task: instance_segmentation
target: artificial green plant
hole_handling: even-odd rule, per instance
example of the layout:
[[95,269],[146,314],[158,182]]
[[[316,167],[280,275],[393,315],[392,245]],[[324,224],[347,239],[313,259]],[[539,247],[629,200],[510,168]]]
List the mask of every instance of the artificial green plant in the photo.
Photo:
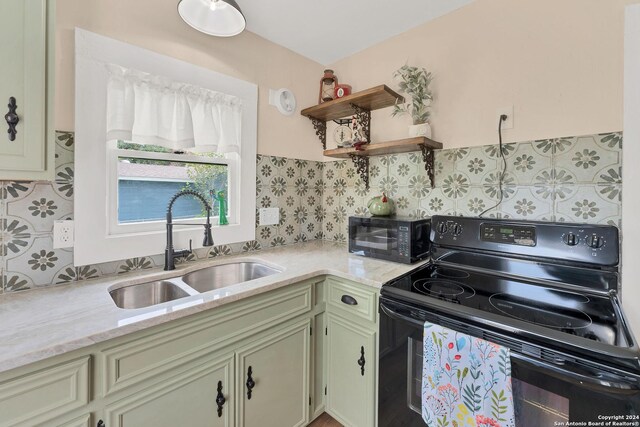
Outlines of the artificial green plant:
[[410,66],[406,64],[393,73],[393,77],[399,81],[399,92],[407,95],[411,98],[410,102],[395,105],[392,114],[394,117],[398,115],[407,114],[412,117],[414,125],[422,124],[427,122],[430,116],[429,106],[432,99],[432,93],[429,87],[432,80],[432,73],[421,67]]

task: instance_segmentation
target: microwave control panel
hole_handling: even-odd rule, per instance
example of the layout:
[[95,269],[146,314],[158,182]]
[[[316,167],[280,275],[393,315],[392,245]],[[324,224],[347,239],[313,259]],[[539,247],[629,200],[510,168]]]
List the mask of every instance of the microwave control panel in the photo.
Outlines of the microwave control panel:
[[398,252],[401,257],[410,256],[410,248],[411,250],[409,239],[409,227],[402,225],[398,227]]

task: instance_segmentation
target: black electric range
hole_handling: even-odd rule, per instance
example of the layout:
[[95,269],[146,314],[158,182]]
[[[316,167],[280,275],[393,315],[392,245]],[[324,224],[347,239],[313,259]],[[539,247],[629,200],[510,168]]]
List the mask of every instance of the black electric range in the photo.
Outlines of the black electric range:
[[[617,227],[610,226],[436,216],[432,218],[431,245],[431,262],[384,285],[381,292],[380,386],[384,397],[384,388],[407,388],[407,404],[415,413],[419,404],[411,401],[418,387],[408,379],[414,377],[420,382],[421,372],[408,372],[406,381],[397,377],[398,363],[406,364],[408,370],[416,370],[421,361],[411,359],[421,356],[422,323],[428,321],[511,348],[516,383],[539,390],[519,400],[526,406],[532,402],[531,410],[520,414],[521,419],[532,419],[535,425],[578,420],[597,421],[595,410],[603,411],[604,402],[618,414],[638,414],[640,410],[640,351],[624,317],[618,296],[619,282],[619,240]],[[380,419],[403,420],[402,411],[385,396],[378,404],[396,408],[392,417],[381,408]],[[563,398],[552,399],[548,396],[536,401],[543,393],[564,395],[571,403],[571,410],[559,404],[546,411],[546,402],[561,402]],[[415,417],[415,424],[408,421],[404,425],[421,425]],[[397,372],[391,377],[385,372]],[[522,420],[518,425],[528,425]]]

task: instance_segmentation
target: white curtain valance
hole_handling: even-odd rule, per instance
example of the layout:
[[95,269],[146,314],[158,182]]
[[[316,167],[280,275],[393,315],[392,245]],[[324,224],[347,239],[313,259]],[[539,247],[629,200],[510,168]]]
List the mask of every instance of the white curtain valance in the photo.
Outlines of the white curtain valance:
[[137,143],[159,145],[175,150],[223,152],[240,152],[241,137],[242,101],[237,97],[188,84],[173,81],[167,78],[135,70],[128,69],[110,63],[107,67],[109,75],[107,89],[107,140],[121,139]]

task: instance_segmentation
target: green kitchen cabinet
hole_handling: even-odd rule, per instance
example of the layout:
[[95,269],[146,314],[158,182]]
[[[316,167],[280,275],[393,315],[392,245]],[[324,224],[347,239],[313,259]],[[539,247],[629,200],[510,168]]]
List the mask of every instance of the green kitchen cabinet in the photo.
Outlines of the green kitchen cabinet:
[[309,400],[310,320],[306,319],[300,322],[281,328],[275,333],[251,339],[248,344],[237,350],[237,427],[294,427],[307,425],[309,417]]
[[234,354],[226,354],[222,356],[207,356],[200,359],[187,370],[176,376],[150,386],[143,391],[106,405],[106,415],[105,424],[110,427],[137,427],[141,426],[172,427],[183,425],[210,427],[234,427]]
[[[290,427],[305,426],[325,410],[345,425],[351,427],[371,427],[375,425],[375,403],[377,312],[373,309],[378,299],[376,290],[347,281],[317,277],[97,344],[0,374],[0,427],[35,426],[96,427],[101,419],[106,427],[168,426],[187,425],[210,427],[228,426],[251,427]],[[342,295],[350,295],[359,304],[351,305],[342,302]],[[217,403],[222,403],[220,414]]]
[[[0,115],[3,119],[0,123],[0,180],[52,180],[54,175],[53,91],[55,0],[0,0],[0,39],[4,41],[0,46],[0,55],[4,58],[0,62]],[[18,121],[14,128],[16,133],[9,133],[10,126],[5,118],[5,114],[14,114]],[[8,105],[15,103],[15,110]]]
[[330,313],[327,322],[328,351],[327,370],[327,412],[347,427],[373,427],[375,422],[375,383],[377,367],[376,334],[374,329]]
[[19,426],[31,426],[46,423],[75,410],[82,410],[90,401],[90,356],[87,355],[51,364],[22,375],[17,375],[6,381],[0,381],[0,427]]
[[327,303],[327,324],[326,328],[327,352],[326,370],[327,384],[326,411],[347,427],[372,427],[376,425],[376,386],[378,351],[377,347],[378,315],[377,307],[378,299],[378,292],[372,288],[329,276],[326,281]]

